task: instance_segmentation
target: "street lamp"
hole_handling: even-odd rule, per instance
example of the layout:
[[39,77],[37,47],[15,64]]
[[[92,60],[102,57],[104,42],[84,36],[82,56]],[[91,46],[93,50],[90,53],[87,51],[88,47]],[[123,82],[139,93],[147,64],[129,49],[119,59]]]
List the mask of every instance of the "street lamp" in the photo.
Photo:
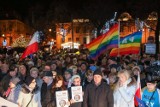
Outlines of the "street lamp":
[[49,31],[50,32],[53,30],[50,28]]
[[2,34],[2,37],[5,37],[5,34]]

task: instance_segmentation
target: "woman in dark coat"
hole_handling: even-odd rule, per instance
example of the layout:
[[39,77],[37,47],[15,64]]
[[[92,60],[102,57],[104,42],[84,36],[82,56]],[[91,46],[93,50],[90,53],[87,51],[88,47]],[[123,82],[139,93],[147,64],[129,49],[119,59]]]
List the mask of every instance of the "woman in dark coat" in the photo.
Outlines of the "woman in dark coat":
[[57,107],[56,104],[56,95],[55,95],[57,91],[67,90],[66,89],[66,87],[65,86],[63,77],[59,75],[57,75],[54,80],[54,81],[51,92],[52,96],[52,101],[49,103],[48,103],[47,107]]

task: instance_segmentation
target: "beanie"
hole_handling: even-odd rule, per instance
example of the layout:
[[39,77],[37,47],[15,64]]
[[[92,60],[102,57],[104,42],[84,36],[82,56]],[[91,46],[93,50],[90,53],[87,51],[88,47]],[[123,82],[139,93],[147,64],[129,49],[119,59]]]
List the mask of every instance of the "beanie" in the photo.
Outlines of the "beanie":
[[44,73],[43,77],[44,76],[53,77],[53,73],[50,71],[43,71]]
[[73,75],[75,76],[72,76],[71,80],[73,84],[74,79],[76,78],[80,78],[80,79],[82,78],[78,75]]
[[96,69],[93,74],[94,75],[98,75],[103,76],[103,75],[100,69]]
[[34,79],[33,77],[29,76],[27,77],[25,82],[28,87],[32,82]]

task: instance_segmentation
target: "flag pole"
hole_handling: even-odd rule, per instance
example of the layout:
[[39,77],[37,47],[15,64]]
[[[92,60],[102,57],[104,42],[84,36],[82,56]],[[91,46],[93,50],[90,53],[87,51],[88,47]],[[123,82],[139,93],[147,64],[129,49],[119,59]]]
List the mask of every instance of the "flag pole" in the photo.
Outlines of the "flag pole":
[[120,21],[118,21],[118,26],[119,24],[118,29],[118,58],[120,55]]

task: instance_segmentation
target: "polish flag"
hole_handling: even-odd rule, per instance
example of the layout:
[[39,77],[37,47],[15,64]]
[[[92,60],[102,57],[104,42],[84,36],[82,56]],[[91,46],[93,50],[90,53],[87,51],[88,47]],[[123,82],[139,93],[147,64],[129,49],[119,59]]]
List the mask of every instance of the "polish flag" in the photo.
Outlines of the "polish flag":
[[137,98],[140,99],[141,99],[141,87],[140,78],[140,74],[138,72],[137,84],[136,93],[135,94],[134,101],[136,106],[138,106],[138,103]]
[[38,31],[34,33],[33,37],[30,42],[28,46],[27,46],[25,51],[23,53],[20,59],[21,60],[29,55],[38,51],[38,47],[39,39],[38,40],[39,36],[39,32]]

